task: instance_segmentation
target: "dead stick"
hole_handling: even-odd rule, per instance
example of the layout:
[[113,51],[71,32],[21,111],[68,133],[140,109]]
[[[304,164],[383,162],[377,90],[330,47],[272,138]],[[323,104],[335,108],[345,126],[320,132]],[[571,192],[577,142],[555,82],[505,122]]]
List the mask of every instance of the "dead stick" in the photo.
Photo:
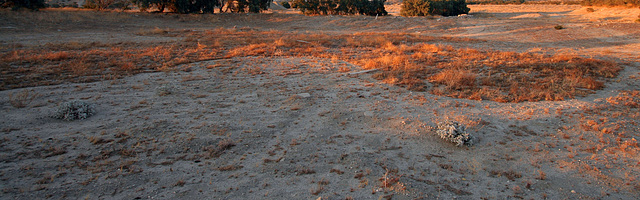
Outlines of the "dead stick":
[[372,72],[380,70],[381,69],[372,69],[368,70],[360,71],[356,72],[348,73],[348,75],[355,75],[365,73]]

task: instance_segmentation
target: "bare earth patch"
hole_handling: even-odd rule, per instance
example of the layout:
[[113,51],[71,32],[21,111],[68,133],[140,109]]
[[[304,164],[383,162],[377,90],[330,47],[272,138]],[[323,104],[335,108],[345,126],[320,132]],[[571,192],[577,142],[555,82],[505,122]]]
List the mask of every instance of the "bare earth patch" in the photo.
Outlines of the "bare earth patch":
[[[469,16],[424,18],[345,16],[303,16],[283,11],[254,15],[187,15],[46,10],[34,13],[0,11],[0,109],[0,187],[3,197],[12,199],[75,198],[100,199],[209,199],[374,199],[459,198],[470,199],[547,198],[632,199],[640,195],[639,122],[640,54],[640,23],[633,23],[639,9],[596,8],[591,12],[580,6],[550,5],[473,6]],[[459,146],[438,137],[438,123],[456,120],[473,138],[472,146]],[[93,116],[69,121],[52,118],[58,107],[77,100],[91,103]]]

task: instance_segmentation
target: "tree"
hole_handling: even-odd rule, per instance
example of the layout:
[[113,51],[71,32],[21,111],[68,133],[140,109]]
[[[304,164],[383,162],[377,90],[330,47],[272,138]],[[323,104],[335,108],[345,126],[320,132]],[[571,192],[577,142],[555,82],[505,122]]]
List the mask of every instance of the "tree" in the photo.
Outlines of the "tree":
[[384,7],[384,2],[387,0],[295,0],[292,6],[298,8],[303,14],[310,15],[335,15],[333,14],[350,15],[356,14],[365,15],[386,15],[388,14]]
[[214,13],[216,7],[218,7],[220,12],[225,12],[222,8],[226,6],[227,11],[238,13],[250,12],[257,13],[267,10],[272,1],[273,0],[135,0],[136,4],[144,11],[151,8],[157,8],[159,12],[163,12],[167,7],[171,12],[184,13]]
[[401,11],[401,15],[404,16],[425,16],[429,15],[430,1],[422,0],[404,0],[402,4]]
[[134,0],[134,3],[137,4],[141,11],[146,11],[151,8],[155,8],[158,10],[155,12],[160,12],[160,13],[164,12],[165,8],[167,8],[173,5],[175,3],[171,0]]
[[420,16],[433,15],[452,16],[456,16],[462,14],[467,14],[470,10],[467,6],[465,0],[404,0],[401,10],[401,15],[406,16]]
[[100,10],[106,9],[108,7],[116,3],[116,0],[86,0],[84,6],[82,7],[86,8]]
[[290,6],[289,2],[285,1],[281,3],[281,4],[284,8],[289,9],[291,8],[291,4]]
[[369,1],[367,0],[365,0],[363,1],[368,1],[370,3],[366,4],[367,8],[363,10],[362,9],[360,14],[371,15],[369,16],[378,15],[382,15],[384,16],[388,14],[389,13],[385,10],[384,3],[387,1],[385,0],[373,0]]
[[45,3],[44,0],[9,0],[2,4],[2,7],[13,7],[14,10],[20,8],[27,8],[33,10],[37,10],[45,7]]

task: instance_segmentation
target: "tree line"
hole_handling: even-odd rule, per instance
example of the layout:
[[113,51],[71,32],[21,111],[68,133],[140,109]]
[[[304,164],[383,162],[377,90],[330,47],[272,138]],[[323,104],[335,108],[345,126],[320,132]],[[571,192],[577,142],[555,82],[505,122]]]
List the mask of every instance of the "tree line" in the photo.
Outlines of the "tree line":
[[[130,9],[134,4],[143,12],[147,11],[156,12],[164,12],[166,11],[178,13],[214,13],[217,8],[219,12],[246,13],[245,12],[259,13],[268,9],[273,0],[86,0],[83,6],[85,8],[100,10],[117,8],[124,9]],[[0,6],[4,8],[10,7],[15,10],[22,8],[36,10],[47,7],[44,0],[0,0]]]
[[[114,8],[128,9],[133,5],[138,7],[142,12],[157,12],[161,13],[167,11],[177,13],[210,13],[219,12],[244,13],[248,12],[255,13],[259,13],[268,9],[273,0],[86,0],[84,7],[99,10]],[[290,2],[284,2],[283,6],[296,8],[306,15],[360,15],[383,16],[388,14],[384,5],[387,0],[293,0]],[[406,16],[421,16],[434,15],[453,16],[461,14],[468,14],[469,10],[465,0],[404,0],[401,11],[401,15]],[[48,6],[43,2],[46,0],[0,0],[3,7],[9,7],[18,8],[22,7],[36,10]]]

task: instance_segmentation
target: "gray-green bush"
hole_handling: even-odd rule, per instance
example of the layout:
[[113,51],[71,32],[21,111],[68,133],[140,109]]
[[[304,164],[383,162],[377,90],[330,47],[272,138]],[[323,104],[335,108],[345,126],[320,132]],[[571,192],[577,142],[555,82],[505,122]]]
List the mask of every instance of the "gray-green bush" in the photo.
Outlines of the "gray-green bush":
[[76,100],[64,103],[57,108],[53,114],[52,117],[57,119],[61,119],[67,121],[72,121],[78,119],[85,119],[95,114],[96,110],[95,109],[95,105],[91,103],[88,103],[84,101]]
[[443,139],[456,144],[456,146],[460,146],[464,145],[471,146],[473,143],[473,138],[470,134],[466,132],[465,126],[458,123],[454,121],[448,121],[446,122],[442,122],[438,124],[436,133]]

